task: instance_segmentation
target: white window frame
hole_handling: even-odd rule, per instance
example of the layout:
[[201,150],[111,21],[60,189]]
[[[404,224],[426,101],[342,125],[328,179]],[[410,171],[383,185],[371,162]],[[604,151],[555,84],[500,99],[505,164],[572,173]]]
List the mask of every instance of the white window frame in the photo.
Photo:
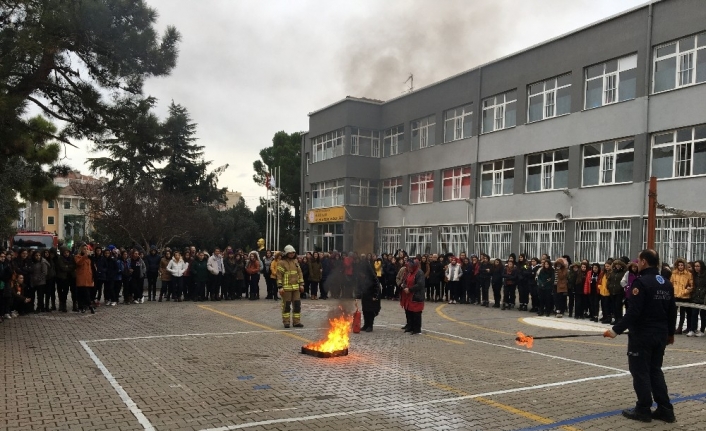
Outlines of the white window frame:
[[[706,170],[704,173],[694,174],[696,146],[706,146],[706,125],[700,125],[698,126],[688,127],[661,133],[657,133],[652,136],[652,145],[650,153],[650,172],[652,176],[654,157],[654,150],[661,148],[671,148],[672,152],[672,175],[668,177],[658,177],[658,179],[684,178],[691,177],[700,177],[706,175]],[[691,139],[684,141],[677,141],[679,132],[688,130],[691,129]],[[672,141],[658,144],[656,144],[657,138],[672,134]],[[679,170],[688,171],[688,174],[679,175]],[[697,139],[697,130],[704,136]]]
[[[433,202],[433,189],[434,177],[433,172],[427,172],[425,173],[414,174],[410,175],[410,196],[409,201],[410,205],[424,204]],[[415,198],[413,187],[416,183],[418,186]],[[429,190],[428,184],[431,184],[431,190]]]
[[[470,199],[471,181],[471,166],[464,166],[462,167],[451,168],[442,171],[442,201],[449,201],[466,199]],[[445,195],[445,191],[446,189],[445,184],[447,180],[451,180],[451,197]],[[463,182],[464,178],[468,178],[468,186],[464,187]]]
[[[562,89],[571,87],[571,73],[567,73],[562,75],[528,85],[527,88],[527,123],[532,123],[560,116],[569,115],[571,111],[557,115],[556,103],[557,99],[557,92]],[[543,102],[542,103],[542,118],[535,120],[530,120],[530,99],[542,95]],[[561,86],[558,86],[559,79],[569,76],[569,83]],[[542,90],[535,93],[531,93],[533,87],[537,86],[542,85]]]
[[[511,158],[484,163],[481,166],[481,180],[479,194],[482,197],[493,197],[497,196],[510,195],[514,194],[514,180],[515,160]],[[488,175],[489,173],[493,178],[493,184],[490,195],[483,195],[483,175]],[[509,193],[504,193],[505,177],[507,172],[513,172],[513,190]],[[508,161],[512,162],[512,167],[505,167]],[[498,168],[496,168],[497,163],[503,164]]]
[[311,157],[309,152],[307,152],[306,155],[306,175],[309,175],[309,167],[311,163]]
[[53,216],[47,216],[47,225],[55,225],[55,217]]
[[432,254],[432,227],[414,227],[405,229],[405,248],[409,256],[414,256],[418,254]]
[[340,129],[312,138],[312,143],[313,163],[319,162],[344,155],[345,153],[345,136],[344,129]]
[[[526,156],[525,189],[525,193],[533,193],[554,190],[559,190],[568,188],[568,183],[566,187],[555,188],[555,166],[560,163],[566,163],[568,166],[569,157],[568,152],[568,148],[554,150],[530,155]],[[529,168],[539,166],[541,167],[540,180],[540,190],[528,191]],[[542,161],[538,163],[530,164],[529,158],[538,155],[542,156]],[[559,151],[567,151],[567,158],[558,160],[555,158]],[[544,160],[547,155],[552,154],[552,160],[550,161]]]
[[[350,150],[350,154],[354,155],[379,158],[380,144],[380,132],[375,130],[366,129],[355,127],[351,127]],[[363,145],[369,142],[369,151],[366,149],[368,145]]]
[[[373,181],[366,179],[350,179],[350,188],[351,190],[350,195],[351,199],[348,205],[355,206],[377,206],[377,184]],[[353,200],[353,188],[358,189],[358,201]]]
[[[582,187],[595,187],[607,185],[633,183],[632,178],[628,181],[616,182],[617,162],[618,155],[623,154],[634,154],[634,137],[628,139],[624,139],[593,144],[584,145],[582,149],[582,163],[581,167],[582,177]],[[595,159],[599,159],[599,167],[598,184],[590,185],[584,184],[585,175],[585,161],[588,159]],[[600,145],[601,149],[597,155],[587,155],[586,151],[589,146],[595,146]],[[625,149],[619,149],[621,145],[632,141],[632,147]],[[605,174],[608,170],[612,170],[610,181],[605,181]],[[609,145],[612,145],[613,149],[611,151]],[[633,157],[633,169],[634,167],[634,155]]]
[[[678,258],[682,258],[688,261],[703,260],[706,255],[706,218],[687,218],[665,217],[657,217],[656,222],[655,249],[659,254],[663,262],[672,263]],[[647,228],[647,221],[645,218],[644,225],[643,248],[646,248]]]
[[[652,93],[657,94],[702,83],[706,81],[696,82],[698,60],[700,55],[706,55],[706,32],[695,35],[686,36],[681,39],[658,45],[653,48],[652,81]],[[655,73],[658,61],[663,61],[670,58],[676,58],[676,63],[674,81],[675,87],[659,91],[655,90],[656,79],[655,78]],[[658,57],[658,50],[672,45],[675,45],[675,52],[663,55]],[[682,49],[682,42],[690,38],[694,38],[694,48]],[[682,80],[685,73],[690,74],[688,80]],[[690,57],[689,63],[685,64],[684,59]],[[686,69],[684,65],[691,65]]]
[[[403,186],[403,181],[401,177],[397,177],[399,178],[394,178],[383,180],[382,185],[382,198],[381,207],[392,207],[400,205],[400,202],[397,202],[398,191],[401,197],[401,190]],[[384,198],[388,195],[389,201]]]
[[532,257],[538,257],[542,254],[546,253],[552,258],[558,257],[564,255],[565,239],[565,224],[558,222],[542,222],[538,223],[520,223],[520,252]]
[[475,225],[475,247],[479,254],[484,253],[488,255],[491,259],[499,258],[504,259],[511,253],[512,237],[512,225],[508,223],[506,224],[497,224]]
[[[427,117],[417,120],[411,122],[411,140],[410,147],[411,151],[427,148],[435,145],[435,114]],[[419,147],[415,149],[415,140],[418,135]]]
[[[444,111],[444,142],[451,142],[473,136],[472,125],[472,113],[473,115],[472,103]],[[453,136],[451,139],[447,139],[448,128],[452,128],[453,132]]]
[[469,229],[468,225],[458,225],[454,226],[439,226],[437,238],[437,247],[439,252],[444,254],[448,253],[452,253],[457,256],[462,252],[466,252],[468,248]]
[[393,253],[401,248],[401,228],[381,228],[378,230],[380,239],[379,242],[379,254],[388,253]]
[[399,125],[388,129],[384,131],[383,148],[383,157],[388,157],[396,155],[400,153],[400,145],[404,140],[404,125]]
[[[482,114],[481,123],[482,133],[488,133],[505,129],[515,127],[517,122],[517,90],[513,89],[504,93],[493,96],[483,100],[482,105]],[[506,123],[506,115],[508,106],[514,104],[515,112],[515,117],[514,124],[508,125]],[[490,130],[486,130],[485,125],[485,117],[492,115],[493,121],[493,126]]]
[[[584,75],[584,109],[594,109],[619,102],[620,88],[620,73],[637,68],[637,54],[633,54],[585,68]],[[602,80],[602,90],[601,105],[593,107],[587,106],[588,100],[587,94],[589,82],[595,81]],[[589,70],[602,66],[603,69],[602,74],[589,78]],[[608,65],[616,61],[616,68],[612,71],[607,71]],[[622,100],[633,100],[635,98]]]
[[310,210],[311,208],[311,201],[310,194],[309,192],[305,192],[305,212]]
[[605,262],[608,258],[612,258],[616,259],[623,256],[631,256],[630,251],[631,222],[628,218],[621,220],[601,220],[577,221],[576,226],[576,243],[575,261],[586,259],[590,262]]
[[[312,208],[324,208],[340,206],[344,205],[345,201],[344,194],[344,181],[339,179],[320,183],[315,183],[311,185],[312,199]],[[326,202],[328,198],[330,201]]]

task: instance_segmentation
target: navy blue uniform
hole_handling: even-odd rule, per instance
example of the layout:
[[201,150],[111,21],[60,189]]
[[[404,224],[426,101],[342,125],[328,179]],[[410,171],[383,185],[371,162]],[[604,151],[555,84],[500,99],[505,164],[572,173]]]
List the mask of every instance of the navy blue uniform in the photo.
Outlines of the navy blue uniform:
[[629,369],[633,379],[633,384],[637,397],[636,412],[649,415],[653,400],[657,403],[658,407],[672,411],[672,406],[669,399],[667,387],[662,370],[663,358],[668,338],[674,335],[677,315],[673,284],[660,275],[657,268],[650,267],[640,271],[640,276],[632,284],[632,294],[628,301],[629,306],[625,315],[612,329],[615,333],[620,334],[628,329],[628,355]]

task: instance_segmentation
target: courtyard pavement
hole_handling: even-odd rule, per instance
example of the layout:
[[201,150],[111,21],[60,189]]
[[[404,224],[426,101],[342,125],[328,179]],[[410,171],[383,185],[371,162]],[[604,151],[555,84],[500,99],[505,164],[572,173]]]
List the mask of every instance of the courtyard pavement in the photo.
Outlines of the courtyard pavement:
[[395,301],[384,301],[373,333],[351,334],[350,356],[330,359],[320,359],[300,354],[301,345],[323,337],[329,312],[340,304],[337,300],[302,301],[302,329],[282,329],[278,302],[266,301],[170,302],[100,308],[95,315],[56,312],[13,319],[0,324],[0,366],[4,372],[0,392],[0,430],[415,430],[620,430],[703,430],[706,419],[706,338],[678,337],[665,356],[665,373],[678,422],[674,424],[633,422],[623,418],[619,410],[633,405],[635,398],[627,368],[626,335],[610,341],[601,337],[555,340],[536,340],[532,351],[514,344],[516,330],[536,336],[602,332],[606,326],[572,319],[539,318],[529,313],[468,305],[426,304],[422,336],[411,336],[399,330],[405,317]]

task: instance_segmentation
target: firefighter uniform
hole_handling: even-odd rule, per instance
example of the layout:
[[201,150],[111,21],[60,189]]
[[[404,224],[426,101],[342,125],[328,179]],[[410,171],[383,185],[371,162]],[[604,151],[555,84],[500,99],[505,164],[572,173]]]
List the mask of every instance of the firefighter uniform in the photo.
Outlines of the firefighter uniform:
[[296,253],[294,248],[290,244],[284,248],[285,255],[279,262],[277,269],[277,287],[281,290],[282,304],[282,318],[285,329],[290,327],[290,319],[294,327],[304,327],[300,322],[301,310],[300,289],[303,289],[304,281],[302,272],[296,257],[290,259],[290,253]]

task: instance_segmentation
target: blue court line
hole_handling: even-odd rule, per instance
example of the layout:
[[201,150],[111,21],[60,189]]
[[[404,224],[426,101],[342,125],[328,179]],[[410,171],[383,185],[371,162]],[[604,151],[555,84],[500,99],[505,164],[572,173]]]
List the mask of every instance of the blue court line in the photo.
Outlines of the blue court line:
[[[592,414],[569,419],[564,420],[544,425],[516,430],[517,431],[540,431],[549,430],[564,426],[570,426],[578,423],[614,416],[621,415],[623,409],[610,411]],[[706,399],[706,393],[692,395],[675,398],[671,400],[672,404],[695,400]]]

